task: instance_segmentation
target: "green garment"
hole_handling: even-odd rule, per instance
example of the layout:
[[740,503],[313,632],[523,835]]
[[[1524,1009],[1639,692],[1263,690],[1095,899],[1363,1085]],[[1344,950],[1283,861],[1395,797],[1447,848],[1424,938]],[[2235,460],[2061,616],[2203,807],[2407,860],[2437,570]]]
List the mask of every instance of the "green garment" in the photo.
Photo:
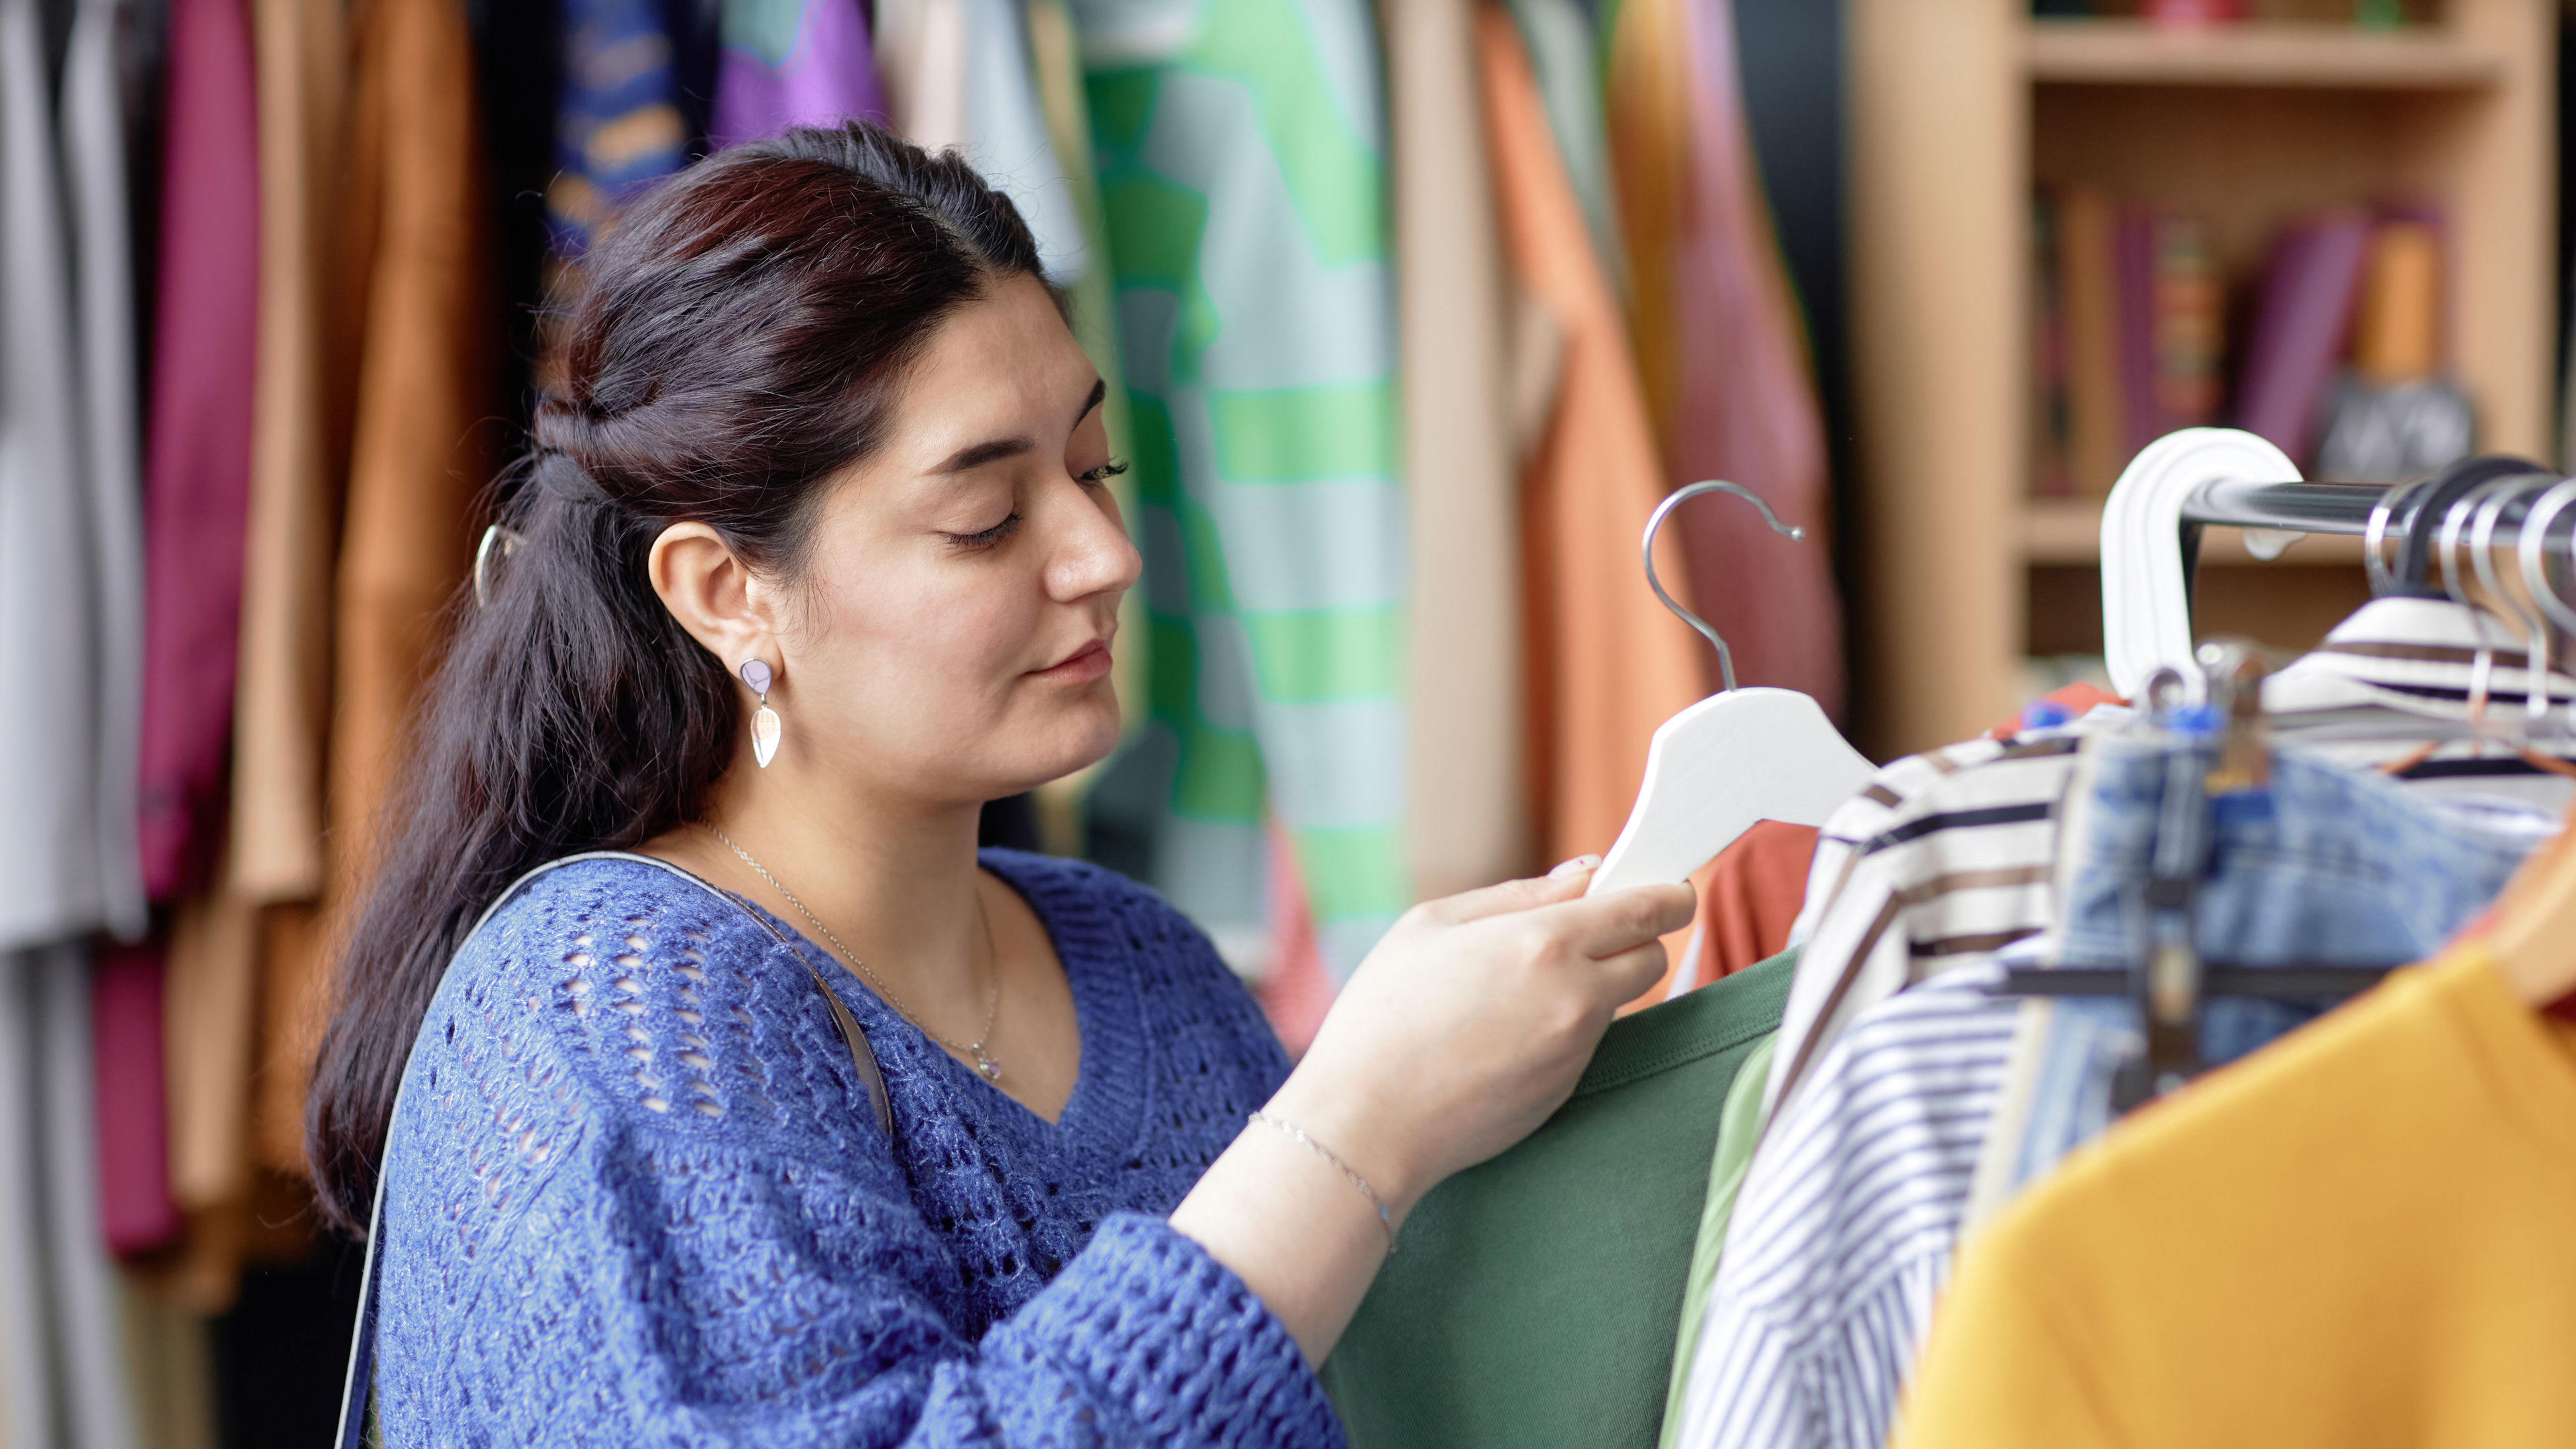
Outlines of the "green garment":
[[[1116,287],[1119,360],[1126,375],[1150,645],[1149,718],[1090,798],[1095,833],[1144,845],[1144,875],[1221,942],[1264,930],[1265,807],[1292,844],[1327,967],[1344,978],[1412,899],[1404,836],[1406,514],[1376,30],[1365,0],[1069,0],[1084,61],[1093,152]],[[1122,868],[1135,864],[1122,844],[1103,853]]]
[[1761,1099],[1779,1039],[1776,1031],[1756,1044],[1739,1065],[1721,1113],[1717,1143],[1708,1177],[1707,1197],[1690,1263],[1667,1394],[1659,1449],[1673,1449],[1680,1421],[1679,1412],[1733,1207],[1751,1160],[1761,1125]]
[[1794,950],[1611,1025],[1568,1103],[1527,1139],[1495,1159],[1449,1179],[1421,1202],[1322,1374],[1356,1449],[1648,1448],[1656,1442],[1684,1291],[1722,1110],[1743,1059],[1778,1026],[1796,964]]

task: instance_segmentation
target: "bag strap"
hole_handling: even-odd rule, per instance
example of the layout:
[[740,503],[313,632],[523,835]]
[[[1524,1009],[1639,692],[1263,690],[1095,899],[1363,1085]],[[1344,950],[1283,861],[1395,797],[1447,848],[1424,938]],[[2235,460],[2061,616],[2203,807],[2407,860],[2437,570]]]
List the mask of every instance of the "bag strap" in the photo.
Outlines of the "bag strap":
[[[879,1127],[892,1139],[895,1128],[889,1095],[881,1069],[855,1017],[807,955],[769,919],[741,898],[670,862],[637,853],[609,850],[574,854],[537,866],[514,881],[477,920],[465,939],[468,943],[502,907],[538,877],[567,866],[592,860],[614,860],[647,865],[680,878],[734,905],[803,963],[828,1007],[836,1029],[849,1052]],[[335,1449],[362,1449],[371,1395],[378,1298],[378,1247],[394,1116],[389,1116],[386,1149],[379,1161],[362,1272],[361,1301],[346,1374]],[[394,1101],[394,1114],[398,1115],[408,1076],[408,1061]]]

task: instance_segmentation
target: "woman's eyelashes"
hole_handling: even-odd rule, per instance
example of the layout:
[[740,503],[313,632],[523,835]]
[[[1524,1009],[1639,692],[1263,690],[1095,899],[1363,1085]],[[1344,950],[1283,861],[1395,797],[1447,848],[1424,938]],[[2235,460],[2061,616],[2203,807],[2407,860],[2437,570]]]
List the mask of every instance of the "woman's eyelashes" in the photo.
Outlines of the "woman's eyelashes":
[[1015,510],[994,526],[972,533],[945,533],[944,536],[952,547],[962,552],[974,552],[988,550],[997,546],[1017,531],[1024,515]]
[[[996,547],[1016,532],[1023,521],[1023,514],[1015,510],[992,527],[971,533],[943,532],[942,536],[952,548],[965,552],[983,551]],[[1098,467],[1076,475],[1076,481],[1088,488],[1102,487],[1109,479],[1127,472],[1130,464],[1123,460],[1113,460]]]

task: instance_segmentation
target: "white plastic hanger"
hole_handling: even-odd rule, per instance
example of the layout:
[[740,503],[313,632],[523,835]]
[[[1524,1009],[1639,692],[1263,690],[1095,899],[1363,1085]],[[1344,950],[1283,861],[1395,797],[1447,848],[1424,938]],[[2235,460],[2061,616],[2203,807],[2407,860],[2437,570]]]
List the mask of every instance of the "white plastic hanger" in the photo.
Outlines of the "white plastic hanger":
[[1795,691],[1766,687],[1737,688],[1728,645],[1714,630],[1665,591],[1654,571],[1653,540],[1666,515],[1683,502],[1706,492],[1727,492],[1751,502],[1775,532],[1800,540],[1804,530],[1781,524],[1762,498],[1737,484],[1706,480],[1675,491],[1656,508],[1646,527],[1643,548],[1646,579],[1660,601],[1714,645],[1720,662],[1722,690],[1669,718],[1653,735],[1640,792],[1621,833],[1590,881],[1587,894],[1644,884],[1683,882],[1760,819],[1813,826],[1868,783],[1876,768],[1842,737],[1813,698]]
[[[2282,450],[2257,435],[2235,429],[2191,428],[2168,434],[2141,451],[2124,470],[2103,509],[2099,556],[2107,666],[2117,693],[2133,698],[2159,667],[2174,667],[2198,693],[2201,674],[2194,658],[2189,598],[2180,542],[2183,504],[2201,484],[2222,478],[2296,482],[2302,475]],[[2259,529],[2248,533],[2248,545],[2262,557],[2275,557],[2300,535]]]

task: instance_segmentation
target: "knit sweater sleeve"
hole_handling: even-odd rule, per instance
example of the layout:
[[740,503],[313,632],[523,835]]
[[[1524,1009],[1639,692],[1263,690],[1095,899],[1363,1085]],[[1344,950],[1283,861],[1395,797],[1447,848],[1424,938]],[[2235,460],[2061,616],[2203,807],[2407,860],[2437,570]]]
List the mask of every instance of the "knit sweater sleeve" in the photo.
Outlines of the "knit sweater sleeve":
[[1014,1312],[979,1320],[951,1242],[992,1199],[915,1189],[912,1166],[878,1127],[803,967],[731,932],[743,920],[685,898],[637,901],[583,879],[514,906],[459,960],[426,1019],[389,1149],[382,1237],[377,1408],[387,1444],[903,1445],[907,1446],[1236,1445],[1314,1449],[1342,1442],[1328,1402],[1285,1328],[1234,1273],[1152,1213],[1112,1211]]
[[1235,1275],[1158,1218],[1116,1214],[1031,1302],[972,1342],[949,1328],[935,1239],[914,1207],[846,1174],[791,1167],[717,1145],[632,1139],[602,1154],[598,1171],[558,1173],[473,1275],[471,1329],[445,1383],[426,1395],[384,1394],[388,1405],[445,1403],[388,1443],[450,1442],[459,1418],[477,1426],[474,1442],[910,1446],[1207,1445],[1314,1446],[1339,1442],[1339,1432],[1286,1331]]

